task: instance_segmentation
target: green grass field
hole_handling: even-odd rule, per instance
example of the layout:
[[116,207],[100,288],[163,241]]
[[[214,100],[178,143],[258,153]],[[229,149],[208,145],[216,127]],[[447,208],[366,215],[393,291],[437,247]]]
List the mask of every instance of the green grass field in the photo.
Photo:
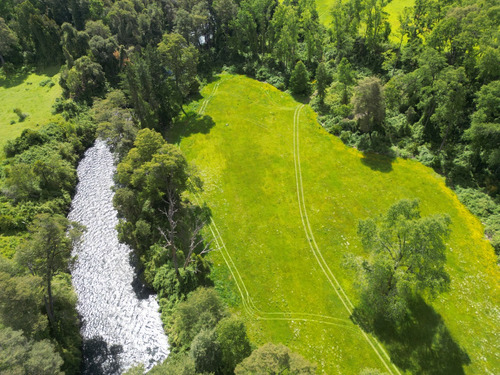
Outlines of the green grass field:
[[[400,25],[398,17],[401,15],[405,7],[410,7],[414,5],[414,0],[393,0],[385,7],[385,11],[389,14],[388,19],[391,24],[392,32],[391,40],[398,41],[398,39],[395,35]],[[330,12],[332,5],[333,7],[334,1],[332,0],[316,0],[316,5],[319,17],[322,24],[328,27],[331,23],[332,19]]]
[[[432,170],[414,161],[368,156],[346,146],[322,129],[311,109],[269,85],[240,76],[224,75],[203,89],[203,99],[190,105],[187,118],[177,124],[169,135],[169,140],[178,143],[190,162],[194,165],[205,184],[202,196],[192,196],[195,201],[208,203],[214,221],[207,231],[216,250],[209,255],[214,264],[214,278],[218,289],[236,312],[246,319],[251,339],[259,345],[269,341],[284,343],[318,365],[320,372],[328,374],[357,374],[363,367],[376,368],[391,374],[401,374],[414,365],[445,369],[439,373],[491,374],[500,372],[499,347],[499,273],[493,249],[484,238],[482,224],[460,204],[455,195]],[[424,303],[417,308],[423,315],[396,340],[392,334],[377,332],[379,339],[365,333],[348,318],[356,303],[351,272],[342,267],[343,253],[364,253],[355,231],[358,220],[385,212],[390,205],[401,198],[420,198],[422,214],[448,213],[453,221],[447,267],[452,279],[450,292],[442,295],[430,306]],[[437,353],[429,354],[429,348],[442,347]],[[389,360],[398,364],[399,370]]]
[[[52,106],[56,98],[61,96],[62,90],[58,83],[59,79],[56,68],[50,69],[43,73],[34,73],[27,75],[20,75],[8,81],[4,80],[0,80],[0,159],[4,158],[3,151],[3,147],[7,141],[20,135],[23,130],[27,128],[35,128],[38,126],[60,118],[61,117],[52,115]],[[18,117],[13,111],[14,108],[20,108],[22,112],[29,115],[24,121],[20,122]],[[48,79],[50,79],[55,85],[51,87],[47,84],[40,87],[40,83]]]

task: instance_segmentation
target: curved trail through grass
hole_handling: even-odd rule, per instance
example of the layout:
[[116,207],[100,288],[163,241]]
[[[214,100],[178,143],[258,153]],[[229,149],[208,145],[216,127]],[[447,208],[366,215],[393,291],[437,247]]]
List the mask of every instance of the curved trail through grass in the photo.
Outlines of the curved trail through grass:
[[[241,275],[232,258],[223,240],[215,221],[211,218],[209,229],[224,260],[235,282],[241,298],[244,311],[250,316],[257,320],[288,321],[300,321],[339,326],[346,329],[358,332],[358,329],[353,327],[353,323],[349,320],[316,314],[285,312],[264,312],[258,309],[250,295]],[[316,242],[307,213],[300,160],[299,124],[300,112],[304,105],[296,106],[293,122],[293,153],[295,170],[296,188],[300,214],[306,238],[312,253],[326,278],[349,314],[352,314],[353,305],[325,260]],[[376,339],[370,337],[358,326],[361,333],[390,374],[395,375],[387,361],[391,364],[397,374],[402,375],[395,365],[391,363],[390,358],[384,349]],[[215,85],[208,97],[202,103],[198,111],[199,116],[204,114],[209,103],[216,94],[221,83],[219,80]],[[195,201],[199,206],[203,198],[195,193]]]
[[[300,321],[317,323],[337,326],[354,331],[356,330],[350,320],[333,317],[324,315],[307,313],[287,312],[264,312],[258,309],[255,304],[248,291],[239,271],[234,262],[225,244],[214,220],[211,217],[211,221],[208,227],[213,237],[233,278],[240,294],[245,312],[250,316],[258,320],[291,321]],[[209,96],[203,101],[201,106],[198,111],[198,115],[202,115],[205,111],[209,102],[215,95],[221,82],[217,82]],[[194,193],[194,199],[196,204],[200,205],[202,201],[201,195]]]
[[[180,146],[206,185],[198,201],[209,204],[214,222],[208,221],[204,232],[215,250],[208,258],[214,263],[212,276],[224,299],[245,318],[250,336],[255,343],[281,342],[318,365],[319,370],[329,374],[353,374],[365,367],[376,368],[388,374],[444,366],[446,373],[478,375],[498,372],[499,282],[500,277],[494,251],[484,238],[484,227],[461,204],[442,178],[416,161],[399,159],[391,160],[350,149],[321,128],[313,111],[287,94],[244,76],[223,74],[203,90],[204,98],[190,104],[188,110],[200,115],[181,117],[167,135]],[[357,220],[382,214],[395,201],[408,197],[421,199],[423,215],[447,212],[453,222],[447,255],[447,269],[451,278],[450,291],[414,311],[415,324],[392,337],[392,331],[377,334],[363,331],[351,321],[349,314],[354,310],[354,277],[340,266],[341,256],[347,252],[361,256],[366,254],[356,232]],[[195,193],[189,195],[195,203]]]
[[[300,159],[299,123],[300,115],[300,111],[304,106],[303,104],[296,107],[294,115],[293,126],[293,133],[294,138],[293,143],[294,148],[293,152],[294,158],[296,184],[300,215],[309,246],[324,274],[349,314],[352,314],[354,306],[348,297],[340,284],[328,265],[323,256],[315,239],[308,216],[305,202]],[[377,349],[373,344],[372,339],[376,344],[386,358],[392,365],[398,374],[402,375],[397,368],[390,360],[390,358],[384,349],[377,340],[368,336],[360,327],[361,332],[370,345],[391,375],[393,372],[390,367]]]

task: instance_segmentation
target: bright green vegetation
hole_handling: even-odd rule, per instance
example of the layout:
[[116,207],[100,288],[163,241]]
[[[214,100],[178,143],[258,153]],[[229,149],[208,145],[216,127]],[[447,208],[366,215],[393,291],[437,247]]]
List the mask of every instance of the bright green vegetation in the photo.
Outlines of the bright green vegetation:
[[223,75],[202,90],[204,99],[192,104],[189,109],[209,118],[192,116],[177,125],[169,135],[170,140],[178,143],[190,163],[194,164],[205,185],[203,195],[191,197],[196,201],[205,201],[211,210],[213,221],[206,233],[214,237],[212,258],[216,286],[235,311],[246,319],[251,340],[259,345],[269,342],[284,344],[318,365],[319,370],[329,374],[341,373],[354,374],[367,367],[398,374],[372,336],[364,333],[348,319],[356,301],[353,286],[354,273],[342,266],[344,254],[366,255],[356,232],[358,221],[384,213],[395,202],[404,198],[419,198],[422,216],[438,213],[448,213],[452,222],[445,270],[451,275],[450,291],[442,294],[430,306],[423,302],[415,307],[416,320],[402,337],[393,332],[377,332],[381,342],[401,372],[440,369],[445,373],[465,373],[475,374],[494,373],[500,369],[498,335],[499,274],[493,249],[484,238],[483,226],[459,201],[436,173],[416,161],[388,158],[371,154],[364,155],[327,133],[317,122],[314,112],[271,86],[240,76]]
[[[400,23],[398,18],[402,13],[405,7],[410,7],[414,5],[414,0],[392,0],[385,8],[385,10],[388,14],[388,20],[391,24],[392,34],[399,28]],[[332,20],[331,12],[330,11],[334,3],[334,0],[316,0],[316,5],[320,21],[325,26],[329,27]]]
[[[52,114],[52,106],[57,98],[61,96],[62,91],[59,85],[59,76],[50,71],[45,73],[34,73],[24,76],[21,75],[8,81],[0,79],[0,151],[0,160],[4,157],[3,152],[3,148],[7,141],[15,138],[20,135],[23,130],[27,128],[35,128],[38,126],[60,118],[60,116]],[[21,123],[19,117],[13,110],[18,108],[24,113],[28,115]]]
[[403,14],[404,9],[407,7],[413,7],[415,0],[392,0],[385,8],[385,10],[388,14],[388,20],[391,25],[393,35],[395,31],[397,31],[400,25],[399,16]]

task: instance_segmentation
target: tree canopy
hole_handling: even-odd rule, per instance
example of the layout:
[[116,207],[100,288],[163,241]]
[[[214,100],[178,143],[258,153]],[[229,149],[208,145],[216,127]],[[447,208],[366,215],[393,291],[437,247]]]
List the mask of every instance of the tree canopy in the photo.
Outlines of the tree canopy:
[[446,290],[449,284],[450,280],[445,268],[447,246],[446,241],[449,235],[450,220],[447,216],[437,215],[421,217],[418,200],[401,200],[390,207],[386,214],[379,218],[359,221],[358,232],[363,246],[368,253],[368,257],[357,259],[356,266],[358,273],[357,287],[360,295],[360,309],[370,317],[385,316],[397,322],[406,314],[408,301],[419,294],[431,298]]

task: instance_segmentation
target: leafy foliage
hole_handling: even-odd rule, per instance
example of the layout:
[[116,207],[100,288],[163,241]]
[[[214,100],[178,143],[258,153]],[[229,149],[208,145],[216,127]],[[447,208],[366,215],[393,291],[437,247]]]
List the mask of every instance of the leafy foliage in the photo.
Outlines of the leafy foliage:
[[407,311],[408,301],[418,293],[424,294],[430,298],[445,290],[450,282],[449,277],[444,268],[446,257],[445,253],[450,221],[448,217],[437,215],[420,218],[419,204],[417,200],[401,200],[390,207],[386,214],[377,222],[372,219],[360,221],[358,231],[363,245],[370,255],[369,259],[358,259],[356,265],[358,272],[358,288],[360,295],[360,311],[370,319],[380,316],[384,316],[396,322],[400,321]]
[[307,361],[301,356],[293,352],[284,345],[276,345],[268,343],[252,352],[252,354],[238,365],[235,370],[235,375],[266,374],[280,374],[284,373],[297,375],[302,374],[315,374],[316,367]]

